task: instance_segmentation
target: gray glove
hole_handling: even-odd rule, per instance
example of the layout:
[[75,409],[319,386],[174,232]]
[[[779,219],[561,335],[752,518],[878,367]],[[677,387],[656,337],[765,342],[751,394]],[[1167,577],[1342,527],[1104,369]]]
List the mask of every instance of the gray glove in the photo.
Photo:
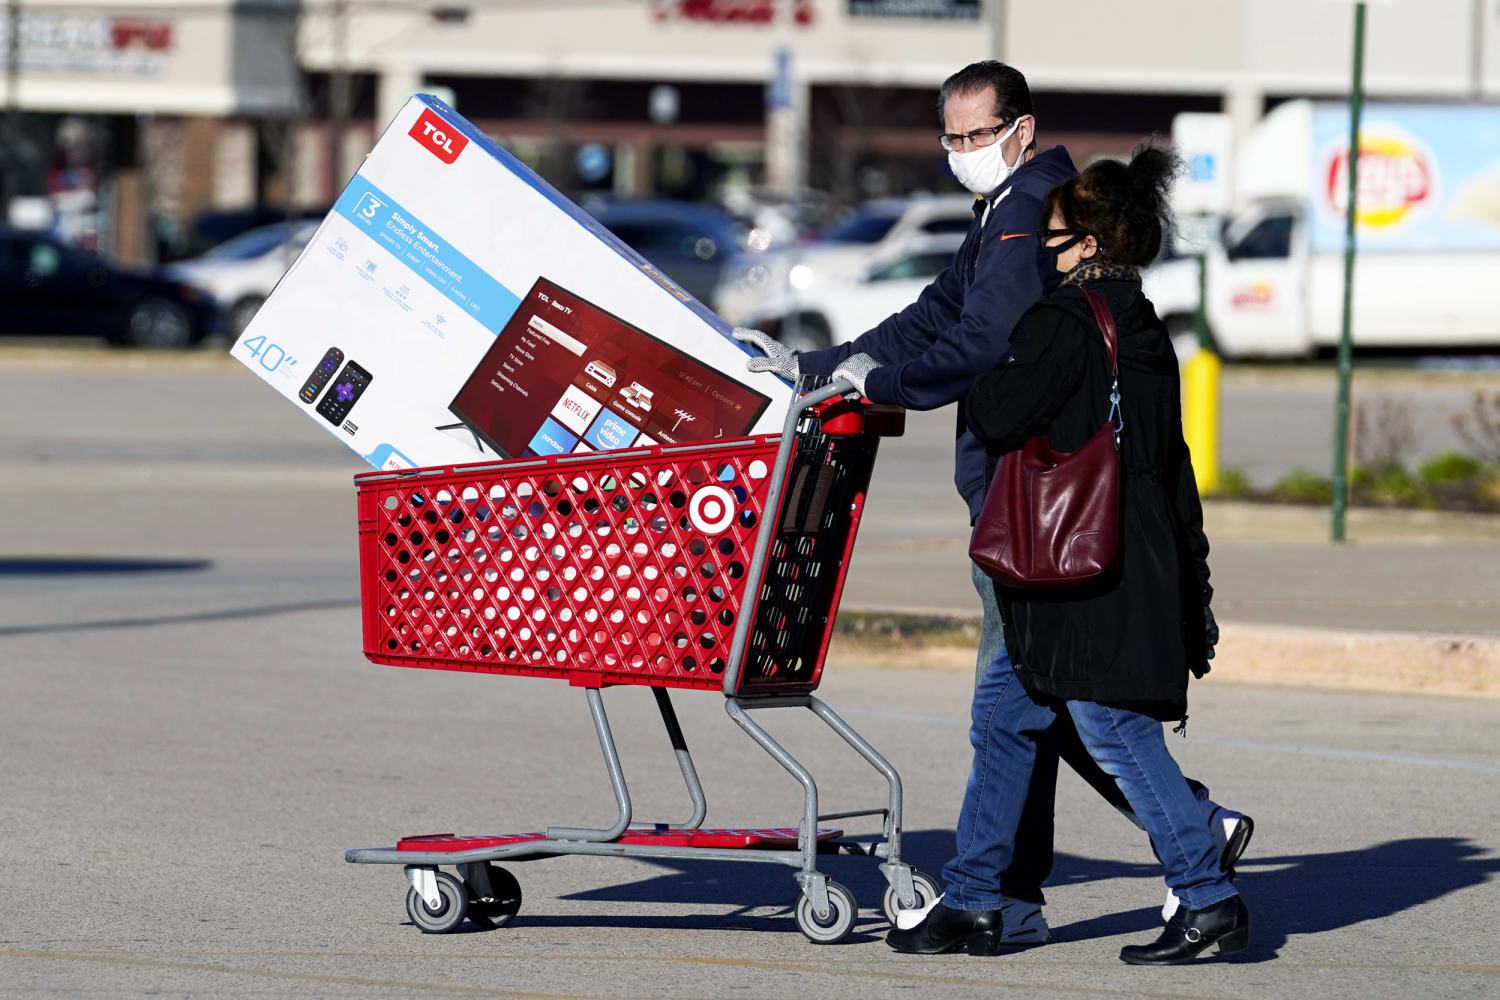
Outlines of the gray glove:
[[746,368],[752,372],[770,372],[795,383],[800,375],[799,361],[796,353],[766,333],[755,329],[736,327],[731,334],[738,342],[751,344],[766,356],[758,358],[752,357],[747,362]]
[[836,367],[832,374],[832,379],[844,378],[851,382],[862,396],[866,395],[865,388],[866,379],[871,372],[882,365],[871,356],[864,353],[859,353],[848,357]]

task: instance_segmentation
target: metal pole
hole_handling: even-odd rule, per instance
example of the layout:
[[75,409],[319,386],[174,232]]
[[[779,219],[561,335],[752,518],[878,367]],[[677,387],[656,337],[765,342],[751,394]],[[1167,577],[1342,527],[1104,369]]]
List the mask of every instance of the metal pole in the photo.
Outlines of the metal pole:
[[1483,0],[1471,0],[1471,42],[1469,100],[1476,102],[1482,100],[1483,96],[1484,35],[1485,7]]
[[1006,0],[988,0],[991,17],[991,59],[1004,62],[1007,5]]
[[329,78],[329,124],[327,178],[326,186],[329,200],[336,199],[343,185],[343,142],[350,113],[350,92],[351,86],[348,55],[349,6],[346,0],[335,0],[332,5],[333,61]]
[[7,39],[5,126],[5,155],[0,163],[5,175],[0,180],[0,219],[0,223],[8,222],[10,201],[21,191],[22,149],[19,114],[20,47],[19,43],[21,0],[8,0],[7,7],[8,34]]
[[1198,297],[1194,320],[1196,336],[1200,350],[1207,351],[1211,349],[1206,309],[1207,283],[1207,252],[1201,252],[1197,255],[1198,275]]
[[1345,538],[1345,511],[1347,503],[1347,484],[1346,477],[1350,390],[1352,366],[1352,291],[1355,259],[1357,178],[1359,154],[1359,128],[1363,102],[1362,81],[1366,4],[1360,1],[1355,8],[1353,67],[1349,105],[1350,119],[1347,196],[1345,233],[1346,237],[1342,326],[1338,357],[1338,393],[1335,426],[1332,513],[1332,540],[1341,543]]

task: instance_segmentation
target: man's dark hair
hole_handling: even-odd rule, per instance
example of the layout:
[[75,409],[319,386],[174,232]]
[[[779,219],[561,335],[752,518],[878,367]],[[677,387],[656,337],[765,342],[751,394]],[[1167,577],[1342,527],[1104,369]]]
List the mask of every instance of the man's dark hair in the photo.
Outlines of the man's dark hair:
[[938,101],[938,116],[941,124],[948,99],[955,95],[966,95],[992,87],[995,98],[994,114],[1003,122],[1008,124],[1023,116],[1033,114],[1031,94],[1024,76],[1019,70],[996,60],[985,60],[970,64],[947,78],[941,86]]

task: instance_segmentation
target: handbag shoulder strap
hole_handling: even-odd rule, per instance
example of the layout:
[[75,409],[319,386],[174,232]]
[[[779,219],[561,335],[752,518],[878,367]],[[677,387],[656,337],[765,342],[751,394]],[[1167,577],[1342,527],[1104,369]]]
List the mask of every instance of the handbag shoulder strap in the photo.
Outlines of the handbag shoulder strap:
[[1091,306],[1096,321],[1103,335],[1111,366],[1112,383],[1109,396],[1110,407],[1108,418],[1114,427],[1114,447],[1119,451],[1125,425],[1119,388],[1118,334],[1112,313],[1103,298],[1095,291],[1079,286]]
[[1118,378],[1118,335],[1114,319],[1106,301],[1095,291],[1086,287],[1078,286],[1088,301],[1097,324],[1103,334],[1107,352],[1112,368],[1112,376]]

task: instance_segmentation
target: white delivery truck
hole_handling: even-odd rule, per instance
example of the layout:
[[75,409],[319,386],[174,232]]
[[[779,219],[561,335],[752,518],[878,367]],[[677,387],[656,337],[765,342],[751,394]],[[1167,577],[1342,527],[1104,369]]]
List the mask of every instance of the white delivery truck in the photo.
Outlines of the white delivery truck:
[[[1445,347],[1500,346],[1500,106],[1376,104],[1367,105],[1362,118],[1356,201],[1357,250],[1353,306],[1353,338],[1356,346]],[[1349,119],[1346,105],[1297,100],[1278,105],[1253,130],[1233,160],[1235,200],[1242,208],[1223,224],[1220,238],[1207,251],[1207,318],[1213,342],[1224,356],[1301,356],[1338,343],[1341,329]],[[1162,261],[1146,273],[1146,291],[1178,340],[1191,341],[1198,296],[1198,265],[1192,257]]]

